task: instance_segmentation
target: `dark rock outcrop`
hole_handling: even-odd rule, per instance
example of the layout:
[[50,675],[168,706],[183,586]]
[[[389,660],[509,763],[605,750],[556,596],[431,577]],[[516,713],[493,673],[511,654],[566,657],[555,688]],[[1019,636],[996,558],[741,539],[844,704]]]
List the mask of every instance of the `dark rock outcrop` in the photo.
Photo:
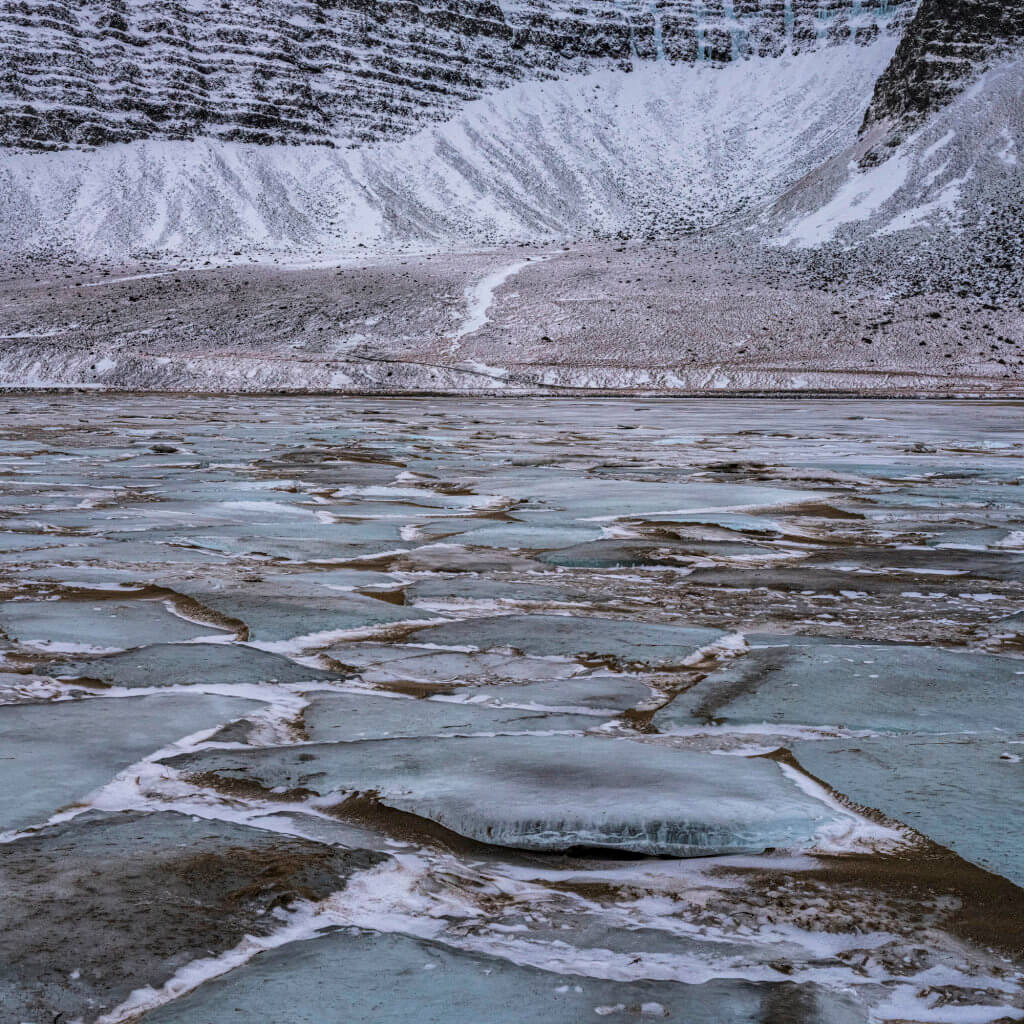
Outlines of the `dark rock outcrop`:
[[914,123],[945,106],[991,64],[1024,45],[1024,3],[1019,0],[924,0],[900,42],[892,62],[877,83],[872,102],[865,119],[865,129],[884,120]]

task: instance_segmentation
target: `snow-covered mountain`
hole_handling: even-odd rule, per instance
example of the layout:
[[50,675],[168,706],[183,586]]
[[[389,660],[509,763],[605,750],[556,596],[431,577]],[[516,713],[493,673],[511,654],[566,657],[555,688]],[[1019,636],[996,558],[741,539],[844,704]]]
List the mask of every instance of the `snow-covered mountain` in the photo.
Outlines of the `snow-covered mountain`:
[[759,227],[777,243],[824,250],[832,279],[850,273],[882,281],[900,280],[906,287],[982,297],[1024,296],[1024,4],[991,0],[924,0],[877,83],[858,138],[780,196],[760,220]]
[[759,207],[855,139],[872,84],[892,54],[895,40],[883,38],[873,44],[730,64],[721,68],[647,61],[630,72],[608,69],[553,81],[520,83],[465,105],[445,124],[430,123],[408,138],[352,149],[236,143],[208,139],[177,142],[149,140],[103,147],[93,152],[21,153],[8,157],[0,224],[7,248],[28,253],[52,248],[115,257],[120,253],[217,254],[261,250],[328,256],[364,247],[387,252],[406,246],[448,248],[548,239],[576,240],[616,234],[675,236]]
[[465,103],[523,80],[544,80],[609,68],[628,69],[637,62],[720,63],[849,43],[870,44],[881,34],[896,33],[914,10],[914,0],[592,0],[422,0],[264,0],[258,3],[220,3],[215,0],[6,0],[0,7],[0,139],[8,146],[49,149],[150,139],[212,138],[259,143],[349,145],[406,135],[427,121],[448,119]]
[[9,0],[0,7],[0,260],[0,383],[257,390],[283,388],[823,388],[946,390],[970,379],[986,394],[1015,385],[1024,365],[1024,169],[1024,0],[829,0],[699,0],[389,4],[357,0],[212,6],[209,0]]
[[745,220],[766,240],[790,246],[867,245],[876,235],[969,217],[1016,223],[1012,198],[1017,179],[1016,59],[1024,33],[1024,5],[1018,0],[603,0],[432,0],[418,5],[384,0],[285,0],[256,4],[217,4],[210,0],[8,0],[0,5],[0,242],[8,256],[60,251],[85,260],[285,253],[317,257],[357,250],[472,246],[621,235],[667,237]]
[[142,0],[74,3],[8,2],[0,11],[2,74],[0,135],[8,145],[0,169],[0,244],[11,254],[63,251],[83,259],[282,252],[318,256],[369,248],[477,246],[524,240],[576,240],[616,234],[670,236],[711,226],[759,208],[853,141],[873,88],[916,8],[914,0],[739,0],[646,2],[534,0],[528,3],[340,4],[323,0],[215,7]]

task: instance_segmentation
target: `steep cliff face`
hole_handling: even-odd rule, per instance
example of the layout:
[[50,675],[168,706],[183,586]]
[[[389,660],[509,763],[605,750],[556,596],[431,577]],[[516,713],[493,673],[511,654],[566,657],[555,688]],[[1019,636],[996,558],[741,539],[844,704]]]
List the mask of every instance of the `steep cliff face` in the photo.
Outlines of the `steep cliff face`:
[[255,143],[358,145],[408,134],[428,121],[447,120],[465,102],[523,79],[547,79],[611,67],[627,68],[637,61],[716,62],[805,51],[833,44],[874,42],[880,35],[898,33],[913,14],[917,0],[586,0],[421,0],[268,0],[245,3],[205,0],[0,0],[0,145],[48,150],[148,139],[214,138]]
[[987,68],[1024,45],[1024,3],[1019,0],[924,0],[902,38],[892,62],[877,83],[873,99],[865,119],[865,129],[882,120],[900,120],[912,124],[945,106]]

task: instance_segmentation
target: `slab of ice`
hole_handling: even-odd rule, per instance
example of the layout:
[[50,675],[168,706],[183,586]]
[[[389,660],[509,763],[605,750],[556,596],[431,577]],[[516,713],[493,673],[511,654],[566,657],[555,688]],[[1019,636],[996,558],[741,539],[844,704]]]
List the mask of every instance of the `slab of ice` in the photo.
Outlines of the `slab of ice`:
[[1004,617],[986,626],[985,630],[993,635],[1020,635],[1024,634],[1024,610],[1009,616]]
[[812,985],[758,984],[742,981],[715,981],[696,986],[666,981],[610,981],[569,974],[555,974],[478,953],[465,952],[404,935],[345,930],[261,954],[245,966],[208,983],[191,994],[144,1016],[142,1024],[235,1024],[257,1020],[306,1024],[324,1024],[337,1018],[338,1007],[344,1007],[345,1020],[373,1024],[519,1024],[529,1021],[564,1024],[606,1020],[616,1024],[639,1021],[667,1021],[676,1024],[763,1024],[772,1020],[789,1024],[865,1024],[867,1013],[846,997],[828,994]]
[[169,612],[162,601],[149,599],[125,599],[120,597],[101,600],[10,601],[0,604],[0,630],[25,646],[46,650],[80,652],[121,650],[164,641],[185,641],[219,632],[217,627],[185,621]]
[[20,552],[32,549],[59,547],[64,539],[51,534],[0,531],[0,552]]
[[529,655],[569,657],[588,654],[623,662],[637,662],[653,665],[678,663],[723,635],[721,631],[699,627],[665,626],[634,621],[592,617],[543,615],[510,615],[471,619],[430,627],[417,633],[416,643],[431,643],[446,646],[465,646],[485,650],[497,648],[513,649]]
[[909,589],[926,593],[942,593],[948,591],[952,577],[935,575],[925,576],[874,573],[862,574],[839,569],[809,565],[784,566],[751,568],[731,566],[717,566],[693,569],[686,578],[687,585],[720,588],[756,589],[764,591],[794,592],[835,595],[838,600],[845,592],[856,591],[891,600],[897,599]]
[[513,581],[483,577],[466,576],[438,577],[416,580],[407,589],[407,600],[431,605],[476,602],[492,603],[497,602],[546,602],[588,604],[594,596],[577,580],[552,578],[550,572],[547,578],[529,578]]
[[680,515],[645,515],[642,520],[646,523],[664,523],[669,526],[694,524],[717,527],[740,534],[777,535],[785,532],[785,528],[777,522],[764,516],[741,513],[719,512],[721,513],[700,513]]
[[[169,542],[171,538],[152,537],[143,531],[128,539],[76,536],[73,542],[52,551],[43,552],[29,551],[24,553],[25,562],[42,563],[42,568],[55,561],[71,564],[93,561],[102,561],[116,566],[179,565],[192,566],[225,564],[225,557],[214,551]],[[140,579],[141,571],[137,568],[132,574],[134,579]],[[179,537],[182,542],[188,539]]]
[[320,571],[282,574],[278,577],[267,575],[263,577],[266,582],[278,579],[285,584],[288,590],[292,588],[304,588],[308,593],[329,592],[351,592],[366,587],[385,588],[399,587],[401,580],[387,573],[354,569],[325,569]]
[[519,474],[496,474],[490,478],[488,486],[504,494],[529,500],[535,506],[554,509],[565,520],[605,521],[641,514],[689,514],[719,511],[735,511],[793,505],[819,497],[815,492],[783,489],[757,485],[695,482],[672,483],[650,482],[625,479],[582,477],[564,469],[556,476],[549,472],[525,471]]
[[182,541],[230,556],[260,556],[297,562],[338,561],[362,557],[393,549],[399,542],[398,525],[369,523],[343,530],[338,524],[329,530],[325,527],[277,522],[263,531],[250,525],[242,526],[228,525],[195,529],[182,528],[175,535]]
[[941,578],[970,577],[989,580],[1017,581],[1024,577],[1024,559],[1015,553],[981,552],[948,548],[924,548],[908,549],[845,548],[839,556],[812,556],[804,566],[844,570],[851,579],[858,580],[862,574],[857,570],[866,570],[873,573],[898,574],[906,581],[917,578]]
[[411,685],[426,691],[449,691],[456,687],[475,685],[494,685],[532,680],[556,680],[566,678],[581,670],[579,665],[569,662],[507,654],[465,653],[454,651],[434,651],[409,646],[384,649],[376,657],[363,645],[347,645],[324,652],[344,666],[363,666],[358,674],[363,681],[394,689],[407,688]]
[[74,661],[53,666],[52,672],[62,678],[92,680],[104,685],[130,688],[190,685],[233,685],[270,682],[283,684],[337,679],[339,675],[300,665],[281,656],[239,644],[157,644],[105,657]]
[[573,568],[588,568],[605,569],[656,566],[678,567],[685,564],[684,552],[676,541],[658,541],[607,539],[569,546],[541,555],[540,560],[548,564]]
[[465,544],[447,540],[439,543],[423,544],[391,557],[389,567],[394,570],[415,574],[438,573],[492,574],[507,572],[524,573],[543,569],[543,564],[526,550],[511,550],[494,547],[470,547]]
[[545,731],[583,731],[599,723],[593,716],[575,715],[553,715],[510,708],[498,708],[482,705],[357,694],[325,694],[314,698],[303,713],[307,737],[314,742],[352,741],[356,740],[480,733],[519,733]]
[[850,741],[800,742],[793,747],[795,756],[808,770],[854,800],[904,822],[967,859],[1024,886],[1024,846],[1014,824],[1024,820],[1024,733],[1000,738],[966,735],[943,737],[897,736]]
[[203,751],[171,758],[167,763],[189,774],[213,773],[224,778],[246,780],[267,788],[302,789],[337,800],[350,793],[373,793],[385,805],[429,819],[465,837],[487,843],[538,850],[592,847],[685,857],[760,851],[770,847],[792,847],[808,842],[821,827],[836,820],[836,812],[799,789],[773,761],[682,752],[630,741],[556,736],[507,736],[484,739],[421,739],[309,745],[297,749],[267,748],[251,751]]
[[296,585],[292,592],[286,579],[245,586],[227,586],[220,588],[200,583],[182,582],[175,588],[221,614],[245,623],[249,631],[248,639],[253,642],[279,642],[294,638],[431,617],[427,613],[352,593],[335,592],[308,584]]
[[511,522],[499,524],[489,524],[454,535],[450,538],[469,546],[537,550],[551,549],[584,543],[599,538],[602,532],[600,528],[562,525],[545,525]]
[[628,676],[596,673],[565,679],[461,691],[460,696],[468,700],[485,700],[494,704],[535,706],[555,709],[584,708],[593,711],[619,712],[649,704],[654,697],[653,691],[637,679]]
[[[135,567],[121,567],[102,565],[69,563],[65,561],[63,551],[55,563],[52,552],[48,561],[41,564],[34,564],[30,570],[24,572],[24,578],[31,582],[42,581],[55,582],[69,588],[95,588],[109,591],[137,589],[146,583],[145,574]],[[32,560],[26,555],[26,563]]]
[[48,704],[0,706],[0,832],[40,823],[60,809],[109,781],[118,772],[176,740],[245,715],[263,706],[260,702],[222,696],[165,694],[134,698],[96,699]]
[[778,553],[774,550],[743,541],[695,540],[662,539],[651,540],[605,539],[563,548],[540,555],[540,561],[555,565],[576,568],[621,568],[655,566],[680,567],[715,556],[722,558],[739,556],[746,557],[769,557]]
[[752,650],[711,674],[654,716],[653,723],[660,730],[712,720],[738,724],[775,723],[832,726],[858,730],[893,730],[930,733],[1000,729],[1024,730],[1024,678],[1021,661],[1012,658],[955,652],[909,644],[857,643],[810,638],[801,639],[749,636]]

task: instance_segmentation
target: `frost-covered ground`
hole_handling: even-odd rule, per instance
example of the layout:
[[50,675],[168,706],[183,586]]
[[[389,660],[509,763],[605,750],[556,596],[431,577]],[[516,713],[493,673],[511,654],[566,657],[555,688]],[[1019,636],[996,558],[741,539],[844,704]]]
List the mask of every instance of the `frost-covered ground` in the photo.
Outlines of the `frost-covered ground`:
[[1019,302],[939,289],[904,295],[852,274],[833,280],[819,269],[811,280],[801,254],[767,255],[754,247],[712,239],[514,247],[472,253],[373,257],[318,265],[103,269],[46,263],[0,282],[0,386],[262,392],[283,389],[337,391],[503,392],[630,389],[661,392],[822,390],[920,394],[1019,394],[1024,364],[1024,313]]
[[320,1024],[343,1006],[353,1021],[497,1022],[667,1019],[687,1024],[985,1024],[1024,1018],[1024,862],[1012,825],[1021,815],[1024,524],[1021,409],[1017,403],[541,401],[192,397],[8,396],[0,437],[0,1003],[11,1020],[212,1024],[243,1019]]

